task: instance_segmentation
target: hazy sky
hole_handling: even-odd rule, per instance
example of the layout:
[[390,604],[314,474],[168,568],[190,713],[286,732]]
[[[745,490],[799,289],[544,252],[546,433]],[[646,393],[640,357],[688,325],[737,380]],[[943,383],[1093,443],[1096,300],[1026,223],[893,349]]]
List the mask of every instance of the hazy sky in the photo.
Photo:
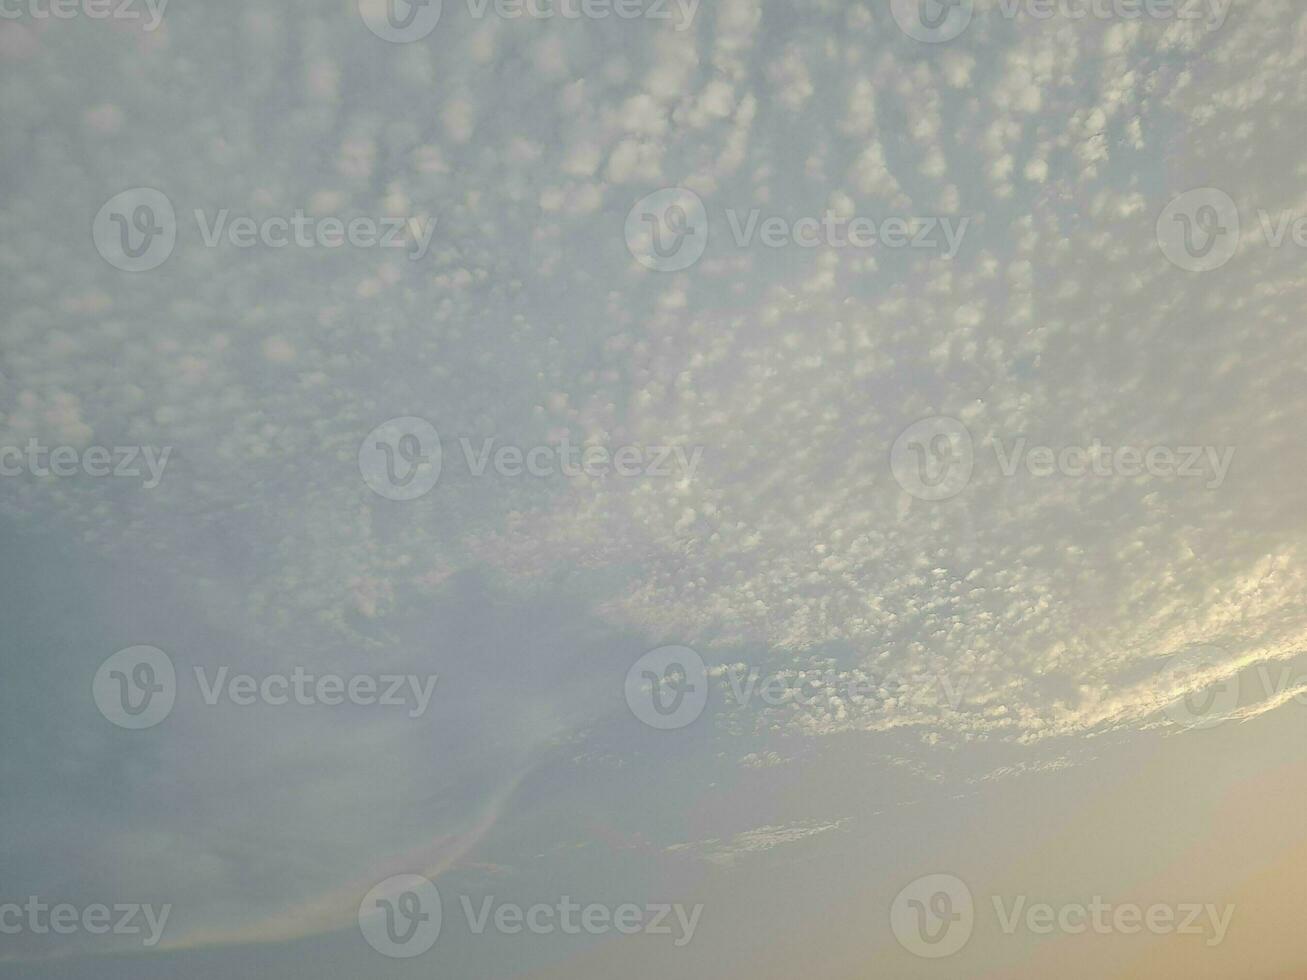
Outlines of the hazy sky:
[[1307,614],[1305,454],[1307,250],[1307,9],[1295,0],[191,0],[0,0],[0,517],[6,621],[0,655],[0,978],[455,978],[1290,977],[1306,972]]

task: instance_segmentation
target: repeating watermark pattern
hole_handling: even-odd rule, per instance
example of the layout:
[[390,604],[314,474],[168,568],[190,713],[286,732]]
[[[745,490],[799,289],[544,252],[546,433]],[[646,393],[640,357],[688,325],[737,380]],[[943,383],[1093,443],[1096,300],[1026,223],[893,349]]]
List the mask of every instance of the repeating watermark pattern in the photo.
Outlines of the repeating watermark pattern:
[[[224,701],[237,706],[263,705],[276,707],[293,704],[301,707],[353,705],[404,708],[411,719],[424,716],[431,702],[439,675],[313,673],[298,665],[289,673],[233,674],[229,666],[221,666],[211,673],[205,667],[195,666],[194,674],[203,705],[215,706]],[[138,729],[152,727],[165,719],[172,711],[178,690],[177,677],[171,657],[156,647],[136,646],[115,653],[100,666],[93,683],[93,698],[104,717],[121,728]]]
[[204,704],[214,706],[224,699],[237,706],[260,704],[280,706],[292,703],[304,707],[320,705],[332,707],[342,705],[396,707],[405,708],[409,718],[420,718],[429,707],[439,675],[393,674],[353,674],[348,676],[332,673],[314,674],[297,665],[289,674],[274,673],[258,676],[247,674],[230,674],[230,667],[222,666],[210,677],[204,667],[196,666],[194,671]]
[[211,213],[198,208],[193,212],[204,246],[215,249],[225,242],[234,248],[245,249],[259,247],[278,249],[293,245],[300,248],[407,248],[411,262],[426,256],[437,222],[433,217],[388,217],[356,216],[347,220],[335,216],[312,217],[299,208],[291,216],[273,215],[258,219],[245,215],[232,218],[228,209],[221,209]]
[[390,877],[374,886],[363,899],[358,910],[359,927],[367,943],[380,954],[391,958],[412,958],[427,952],[438,939],[442,926],[442,901],[436,886],[425,877],[413,874],[403,874]]
[[1203,645],[1182,652],[1168,659],[1162,671],[1162,676],[1169,690],[1181,692],[1164,706],[1164,712],[1173,723],[1185,729],[1198,730],[1215,727],[1230,719],[1237,709],[1240,698],[1240,684],[1238,674],[1221,668],[1230,661],[1227,652],[1217,646]]
[[158,906],[140,903],[90,904],[80,908],[69,903],[49,903],[36,896],[29,896],[23,904],[12,902],[0,904],[0,934],[70,935],[83,932],[93,935],[142,936],[142,946],[149,948],[156,946],[162,937],[173,906],[169,903]]
[[[654,22],[670,22],[674,31],[683,32],[692,26],[700,0],[465,0],[468,17],[479,20],[491,16],[504,20],[530,19],[535,21],[570,20],[646,20]],[[358,7],[364,23],[378,38],[393,43],[410,43],[428,37],[438,24],[442,13],[442,0],[359,0]]]
[[358,0],[358,10],[365,24],[372,33],[383,40],[392,43],[409,43],[421,40],[429,35],[436,27],[441,17],[443,8],[442,0]]
[[[677,949],[691,942],[704,908],[701,903],[688,908],[680,903],[624,903],[612,906],[601,903],[578,903],[569,896],[561,896],[556,902],[527,905],[498,901],[494,895],[481,896],[478,901],[463,893],[458,902],[470,934],[480,936],[489,930],[502,935],[634,935],[669,936]],[[432,881],[416,874],[402,874],[386,879],[368,892],[358,908],[358,922],[364,937],[372,948],[390,958],[411,958],[429,951],[440,935],[444,915],[441,895]]]
[[699,718],[707,704],[708,694],[707,666],[697,652],[687,646],[669,645],[648,652],[638,659],[627,672],[624,688],[626,701],[633,714],[646,725],[659,730],[672,730],[686,727]]
[[1291,212],[1282,212],[1274,215],[1263,209],[1258,209],[1259,228],[1268,246],[1275,248],[1281,248],[1288,242],[1301,249],[1307,249],[1307,216]]
[[968,678],[946,672],[919,673],[907,678],[893,671],[878,677],[860,670],[812,669],[790,668],[764,673],[741,664],[709,671],[709,678],[726,678],[725,695],[728,701],[740,707],[748,707],[756,697],[767,707],[794,706],[798,708],[827,709],[840,702],[858,704],[883,692],[900,700],[933,689],[953,711],[960,710]]
[[[1226,192],[1214,188],[1199,188],[1181,194],[1167,205],[1157,221],[1157,238],[1164,255],[1177,267],[1195,273],[1214,271],[1226,265],[1236,254],[1243,240],[1242,231],[1244,225],[1238,205]],[[1259,239],[1267,248],[1278,249],[1291,245],[1299,249],[1307,249],[1307,215],[1288,211],[1274,213],[1258,208],[1255,240]]]
[[1112,21],[1139,21],[1143,20],[1191,23],[1205,22],[1210,30],[1215,31],[1224,26],[1235,0],[997,0],[997,9],[1001,17],[1011,20],[1022,16],[1041,21],[1060,19],[1075,21],[1091,20]]
[[1261,688],[1265,695],[1278,701],[1291,699],[1297,704],[1307,706],[1307,676],[1295,674],[1292,667],[1280,666],[1278,677],[1272,678],[1270,664],[1259,664],[1255,670]]
[[158,724],[170,714],[175,701],[177,689],[175,669],[171,658],[163,651],[155,647],[141,645],[120,650],[104,661],[97,671],[92,684],[93,698],[102,715],[113,724],[126,729],[145,729]]
[[360,444],[357,458],[360,471],[366,484],[376,493],[390,500],[409,501],[422,497],[436,485],[442,469],[443,454],[439,433],[429,421],[417,417],[401,417],[386,421],[371,431]]
[[889,0],[893,18],[904,33],[915,40],[927,43],[941,43],[953,40],[962,34],[970,24],[974,14],[974,0]]
[[[1216,31],[1223,28],[1235,0],[998,0],[990,11],[1007,20],[1026,18],[1039,22],[1060,19],[1075,22],[1088,20],[1111,21],[1205,22],[1209,30]],[[926,43],[943,43],[959,37],[971,24],[975,11],[974,0],[890,0],[891,14],[901,30],[911,38]]]
[[[500,479],[569,477],[601,478],[610,474],[623,478],[693,478],[702,459],[703,447],[625,445],[615,448],[590,444],[575,446],[565,434],[558,442],[528,446],[501,444],[494,436],[477,442],[462,436],[457,441],[467,474],[477,479],[492,473]],[[359,447],[358,464],[367,486],[386,499],[405,501],[423,496],[435,486],[442,471],[444,455],[439,433],[429,421],[416,417],[403,417],[386,421],[367,435]]]
[[1135,477],[1201,479],[1205,489],[1217,489],[1224,483],[1237,449],[1229,446],[1106,446],[1098,438],[1083,446],[1028,446],[1024,438],[1018,438],[1009,446],[997,439],[991,443],[1003,477],[1014,477],[1022,466],[1030,476],[1037,478],[1059,476],[1076,479],[1092,476],[1103,477]]
[[1207,644],[1187,649],[1167,659],[1160,674],[1168,698],[1162,712],[1174,725],[1187,730],[1209,729],[1244,716],[1239,702],[1245,697],[1252,705],[1265,704],[1277,705],[1292,701],[1300,705],[1307,705],[1307,676],[1295,671],[1292,665],[1261,663],[1250,674],[1233,661],[1228,651],[1218,646]]
[[991,899],[1002,933],[1011,936],[1022,928],[1034,935],[1051,935],[1055,933],[1079,935],[1091,932],[1098,935],[1133,935],[1145,932],[1155,936],[1175,935],[1204,937],[1205,946],[1217,946],[1224,940],[1235,910],[1234,904],[1190,903],[1155,903],[1145,906],[1130,902],[1110,903],[1096,895],[1087,903],[1029,903],[1028,896],[1018,895],[1005,902],[1004,897],[995,895]]
[[879,246],[892,249],[908,248],[941,251],[946,258],[953,258],[959,250],[971,220],[970,216],[893,216],[878,220],[864,216],[843,216],[827,209],[820,217],[806,216],[792,221],[780,215],[763,216],[758,208],[743,214],[735,209],[727,208],[725,214],[733,243],[739,248],[749,248],[755,240],[765,247],[775,249],[787,247],[810,248],[822,247],[867,249]]
[[933,501],[948,499],[960,493],[970,481],[974,465],[974,449],[970,433],[960,421],[949,417],[937,416],[918,421],[903,431],[891,446],[890,467],[895,479],[904,490],[918,499]]
[[[872,248],[938,250],[951,259],[957,254],[971,221],[970,217],[893,216],[877,220],[866,216],[845,216],[828,209],[819,216],[806,216],[795,219],[776,214],[765,215],[758,207],[745,211],[727,207],[724,211],[725,224],[735,248],[746,249],[758,244],[768,249],[795,248]],[[686,188],[675,187],[658,190],[636,202],[626,218],[625,236],[628,249],[637,262],[654,271],[681,271],[701,259],[710,236],[708,212],[699,196]]]
[[[95,478],[124,478],[139,479],[146,476],[141,488],[151,490],[159,487],[173,447],[133,446],[92,446],[82,449],[65,445],[48,447],[32,437],[24,447],[9,445],[0,447],[0,476],[13,477],[25,474],[42,478],[48,477],[69,478],[83,474]],[[148,475],[140,469],[141,461],[145,464]]]
[[1199,188],[1181,194],[1164,209],[1157,222],[1157,238],[1164,255],[1176,266],[1189,272],[1204,272],[1216,270],[1228,263],[1237,251],[1241,235],[1241,221],[1238,207],[1228,194],[1216,188]]
[[160,25],[170,0],[0,0],[0,20],[12,20],[29,19],[37,21],[54,20],[69,20],[80,17],[96,20],[146,21],[141,28],[147,32],[154,32]]
[[476,906],[468,895],[462,895],[459,900],[470,930],[475,935],[482,935],[492,924],[495,933],[515,935],[527,932],[533,935],[565,934],[570,935],[634,935],[638,934],[671,936],[673,947],[682,948],[692,940],[704,907],[699,903],[688,909],[680,903],[620,904],[613,906],[597,903],[581,904],[564,895],[555,903],[537,903],[525,908],[519,904],[499,902],[492,896],[484,896]]
[[[1096,438],[1084,444],[1054,446],[1029,443],[1023,436],[1009,441],[996,437],[984,444],[993,454],[997,472],[1006,479],[1024,475],[1034,479],[1137,478],[1202,480],[1204,489],[1215,490],[1223,485],[1236,455],[1236,447],[1207,445],[1110,445]],[[901,489],[920,500],[939,501],[958,495],[969,483],[976,464],[976,448],[968,428],[954,417],[934,416],[912,424],[899,435],[890,450],[890,469]]]
[[958,952],[972,936],[975,916],[972,894],[965,882],[950,874],[936,873],[917,878],[902,889],[892,902],[890,912],[891,929],[900,944],[911,953],[924,958],[942,958]]
[[595,478],[611,473],[624,478],[656,477],[665,478],[678,476],[693,477],[702,459],[703,447],[625,445],[612,449],[599,445],[573,445],[565,435],[556,443],[523,447],[512,445],[496,445],[497,440],[488,437],[476,445],[466,438],[459,438],[459,445],[469,473],[477,477],[484,475],[488,466],[498,477],[513,478],[523,476],[546,478],[557,475]]
[[1265,709],[1293,702],[1307,707],[1307,675],[1288,663],[1260,662],[1252,670],[1247,662],[1240,662],[1221,646],[1201,644],[1183,650],[1165,659],[1155,677],[1156,699],[1161,715],[1174,726],[1186,730],[1204,730],[1256,714]]
[[698,262],[707,247],[709,235],[709,224],[705,206],[698,194],[686,188],[672,187],[655,191],[636,202],[626,217],[624,235],[628,250],[638,263],[654,271],[674,272],[686,269]]
[[932,689],[955,711],[960,708],[967,680],[945,673],[922,673],[906,678],[893,672],[878,677],[859,670],[842,671],[832,668],[787,668],[766,673],[742,663],[709,669],[697,651],[683,645],[662,646],[641,656],[628,670],[624,685],[625,700],[635,717],[650,727],[661,730],[681,729],[695,722],[705,710],[715,680],[725,703],[744,709],[757,700],[769,708],[793,707],[798,710],[827,710],[841,702],[856,705],[875,695],[900,698]]
[[113,196],[100,208],[92,222],[92,236],[97,251],[111,265],[119,270],[136,273],[153,270],[166,262],[175,248],[177,233],[176,213],[170,199],[159,190],[147,187],[139,187],[123,191]]
[[[207,248],[229,247],[240,249],[262,248],[396,248],[407,249],[410,261],[418,261],[427,254],[438,220],[428,216],[387,217],[355,216],[347,219],[335,216],[316,217],[298,208],[293,214],[256,217],[245,215],[233,216],[228,208],[211,211],[195,209],[193,213],[201,243]],[[143,187],[123,191],[106,202],[93,221],[93,238],[96,248],[108,263],[123,271],[144,272],[161,266],[174,251],[179,233],[176,212],[169,198],[157,189]]]
[[[1202,936],[1206,946],[1217,946],[1225,939],[1236,906],[1207,903],[1156,903],[1145,906],[1130,902],[1110,903],[1096,894],[1089,902],[1032,903],[1027,895],[1010,896],[991,895],[996,924],[1003,935],[1012,936],[1023,930],[1037,936],[1060,934],[1136,935],[1145,932],[1155,936]],[[891,903],[890,926],[901,947],[922,958],[942,958],[959,952],[972,937],[976,921],[976,906],[969,886],[955,875],[936,873],[917,878],[902,889]]]

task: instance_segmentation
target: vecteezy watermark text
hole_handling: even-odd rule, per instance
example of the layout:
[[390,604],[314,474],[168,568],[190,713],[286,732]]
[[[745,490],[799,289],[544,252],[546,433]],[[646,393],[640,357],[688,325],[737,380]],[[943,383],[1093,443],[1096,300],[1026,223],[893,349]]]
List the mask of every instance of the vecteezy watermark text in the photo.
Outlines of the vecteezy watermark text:
[[133,446],[92,446],[82,449],[66,445],[48,447],[31,437],[25,447],[0,446],[0,476],[12,477],[27,474],[38,477],[68,478],[83,474],[95,478],[141,478],[143,474],[138,461],[144,462],[149,474],[142,487],[149,490],[159,486],[173,447]]
[[[997,6],[987,10],[1009,20],[1025,17],[1039,22],[1058,18],[1075,22],[1088,20],[1137,22],[1143,20],[1192,23],[1205,20],[1209,30],[1216,31],[1224,25],[1234,0],[997,0]],[[928,43],[943,43],[959,37],[970,25],[975,14],[975,0],[889,0],[892,16],[902,31],[911,38]]]
[[431,700],[439,675],[359,674],[347,676],[331,673],[316,675],[297,665],[290,674],[271,673],[258,677],[248,674],[229,675],[229,667],[220,667],[210,679],[205,668],[197,666],[194,670],[204,703],[213,707],[224,698],[237,706],[249,706],[258,703],[274,706],[286,705],[292,702],[300,706],[339,705],[407,707],[410,718],[417,718],[424,714]]
[[[984,445],[993,452],[998,473],[1005,478],[1024,476],[1041,480],[1056,477],[1069,479],[1114,478],[1201,479],[1205,489],[1212,490],[1222,487],[1235,457],[1237,447],[1206,445],[1112,445],[1096,438],[1085,443],[1055,446],[1029,443],[1024,436],[1009,441],[995,437]],[[901,488],[918,499],[937,501],[953,497],[968,485],[977,464],[976,446],[967,427],[957,419],[939,415],[913,423],[898,436],[890,451],[890,469]]]
[[933,701],[946,703],[955,711],[959,710],[968,678],[944,672],[919,672],[906,676],[894,671],[877,676],[858,668],[841,670],[830,667],[784,668],[766,673],[742,663],[708,668],[697,651],[682,645],[663,646],[641,656],[628,671],[624,685],[625,698],[632,713],[645,724],[659,730],[680,729],[693,723],[703,713],[715,681],[725,702],[747,708],[756,698],[769,708],[792,707],[796,710],[825,711],[842,702],[852,706],[877,698],[914,698],[928,695]]
[[[828,209],[821,214],[791,218],[777,214],[764,214],[760,208],[743,209],[725,208],[725,226],[736,249],[748,249],[756,243],[765,248],[906,249],[939,251],[950,260],[957,254],[970,223],[970,217],[924,216],[893,216],[877,219],[866,216],[844,215]],[[703,255],[710,236],[710,219],[702,199],[693,191],[679,186],[656,191],[638,200],[627,215],[624,232],[627,248],[638,263],[654,271],[680,271],[696,264]]]
[[998,13],[1008,20],[1022,16],[1037,20],[1065,19],[1075,21],[1089,20],[1126,21],[1152,20],[1156,21],[1205,22],[1210,30],[1219,30],[1226,21],[1234,0],[998,0]]
[[[673,31],[683,32],[692,26],[700,0],[466,0],[467,15],[478,20],[490,15],[506,20],[605,20],[611,17],[621,20],[643,19],[658,22],[672,22]],[[437,26],[443,11],[443,0],[358,0],[358,9],[365,24],[375,36],[392,43],[411,43],[427,37]]]
[[[498,900],[492,895],[481,896],[478,901],[463,893],[458,900],[470,934],[480,936],[491,930],[502,935],[628,935],[673,936],[673,946],[684,947],[692,940],[704,907],[701,903],[688,909],[679,903],[624,903],[614,906],[598,903],[581,904],[564,895],[555,902],[540,902],[527,906]],[[358,910],[358,922],[364,938],[372,948],[390,958],[411,958],[427,952],[440,936],[444,917],[442,897],[433,882],[419,874],[403,874],[390,877],[373,887],[363,899]]]
[[[206,248],[287,248],[320,249],[358,248],[407,249],[409,259],[416,262],[427,254],[438,220],[430,216],[311,216],[299,208],[290,215],[233,216],[228,208],[215,210],[195,209],[193,213],[201,242]],[[92,222],[92,238],[97,251],[111,266],[126,272],[143,272],[153,270],[168,260],[175,248],[179,230],[176,212],[170,199],[158,189],[142,187],[119,192],[104,204]]]
[[[477,479],[491,472],[499,478],[600,478],[611,474],[621,478],[693,478],[702,458],[703,447],[626,445],[614,448],[593,444],[575,445],[566,434],[556,442],[526,446],[499,443],[497,437],[484,438],[477,442],[462,436],[457,442],[468,474]],[[401,417],[384,422],[365,437],[358,450],[358,466],[366,484],[376,493],[391,500],[413,500],[433,489],[444,467],[444,452],[439,433],[429,421],[418,417]]]
[[157,907],[142,903],[89,904],[82,908],[64,902],[49,903],[36,896],[29,896],[23,904],[12,902],[0,904],[0,934],[17,935],[21,933],[71,935],[81,931],[94,935],[142,935],[144,930],[149,929],[142,941],[143,946],[152,948],[161,940],[172,907],[169,903]]
[[[439,675],[313,673],[298,665],[289,674],[276,672],[260,674],[234,673],[225,665],[211,672],[203,666],[194,666],[194,674],[203,704],[213,707],[225,700],[236,706],[266,705],[275,707],[293,704],[303,707],[352,705],[405,708],[409,718],[420,718],[429,707]],[[93,700],[105,718],[117,726],[130,729],[150,728],[164,720],[172,711],[178,691],[177,677],[172,660],[164,651],[152,646],[136,646],[116,652],[99,667],[92,685]]]
[[211,248],[220,245],[224,236],[229,244],[237,248],[253,248],[261,245],[271,248],[284,248],[291,245],[303,248],[339,248],[345,246],[356,248],[408,248],[413,262],[420,259],[427,253],[436,225],[435,218],[358,216],[345,220],[337,217],[311,218],[300,208],[289,217],[276,215],[257,219],[244,215],[231,219],[228,209],[217,210],[211,217],[203,210],[195,209],[194,216],[205,246]]
[[[1030,902],[1028,895],[1006,896],[994,895],[990,897],[1000,932],[1010,937],[1023,929],[1036,936],[1063,934],[1133,935],[1145,932],[1155,936],[1202,936],[1207,947],[1219,945],[1225,938],[1236,907],[1230,904],[1196,903],[1153,903],[1146,906],[1131,902],[1110,903],[1097,894],[1087,902]],[[937,873],[923,876],[907,884],[893,900],[890,910],[890,927],[901,946],[916,956],[933,959],[954,955],[970,940],[978,914],[970,887],[955,875]]]
[[[840,702],[853,706],[878,697],[889,697],[898,700],[915,697],[933,689],[932,697],[945,703],[956,712],[960,708],[967,681],[965,676],[942,671],[933,673],[921,672],[908,676],[892,671],[878,676],[860,669],[842,670],[831,668],[786,668],[766,673],[742,663],[708,670],[708,676],[714,680],[726,679],[725,695],[728,702],[746,708],[756,697],[767,707],[793,706],[798,709],[827,710]],[[661,701],[662,691],[658,689],[650,692]]]
[[460,902],[471,932],[482,935],[493,921],[494,931],[508,935],[520,934],[525,931],[535,935],[559,933],[570,935],[640,934],[676,936],[672,944],[680,949],[692,940],[704,905],[698,904],[688,910],[680,904],[641,904],[625,903],[612,907],[598,903],[580,904],[563,895],[555,904],[537,903],[525,908],[515,903],[497,902],[494,896],[484,896],[476,909],[468,895],[461,895]]
[[16,20],[24,18],[35,20],[69,20],[79,16],[95,20],[113,19],[118,20],[141,20],[143,16],[148,18],[142,28],[146,33],[158,29],[170,0],[0,0],[0,20]]
[[1202,478],[1206,489],[1218,489],[1223,483],[1235,456],[1236,447],[1196,446],[1106,446],[1098,438],[1083,446],[1029,446],[1024,438],[1018,438],[1008,447],[998,438],[991,443],[1001,472],[1005,477],[1013,477],[1022,466],[1031,477],[1044,478],[1059,475],[1075,479],[1091,476],[1111,477]]

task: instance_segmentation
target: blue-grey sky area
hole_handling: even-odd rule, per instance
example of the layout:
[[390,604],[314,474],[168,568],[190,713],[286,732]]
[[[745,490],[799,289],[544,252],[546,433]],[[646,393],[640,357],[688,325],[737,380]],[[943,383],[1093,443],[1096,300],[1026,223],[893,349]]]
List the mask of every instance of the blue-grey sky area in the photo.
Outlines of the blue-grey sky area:
[[1286,977],[1306,972],[1307,852],[1298,840],[1307,791],[1307,644],[1303,444],[1307,230],[1307,10],[1288,0],[238,0],[0,0],[0,580],[0,978],[794,978]]

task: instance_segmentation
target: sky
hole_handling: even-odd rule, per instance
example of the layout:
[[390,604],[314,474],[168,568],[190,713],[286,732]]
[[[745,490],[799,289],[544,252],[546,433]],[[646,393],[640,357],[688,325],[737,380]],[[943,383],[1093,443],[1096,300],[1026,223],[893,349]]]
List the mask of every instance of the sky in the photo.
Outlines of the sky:
[[1307,523],[1303,492],[1307,271],[1307,10],[1294,0],[590,0],[1,0],[0,5],[0,595],[0,978],[779,978],[1293,977],[1307,973],[1307,855],[1299,831],[1307,793]]

